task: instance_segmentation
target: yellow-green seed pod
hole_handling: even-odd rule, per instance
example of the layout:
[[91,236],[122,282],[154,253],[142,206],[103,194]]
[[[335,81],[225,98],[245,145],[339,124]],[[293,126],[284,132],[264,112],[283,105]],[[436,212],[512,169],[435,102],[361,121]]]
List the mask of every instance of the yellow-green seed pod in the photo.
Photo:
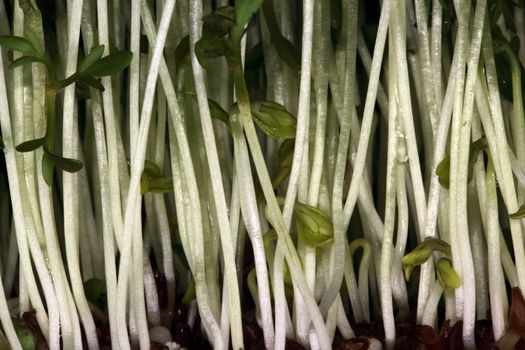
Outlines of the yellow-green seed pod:
[[278,188],[288,177],[291,171],[292,166],[294,149],[295,141],[294,139],[285,139],[279,148],[278,157],[278,165],[272,184],[274,189]]
[[251,103],[251,110],[255,121],[260,128],[269,136],[288,139],[295,138],[296,132],[296,125],[297,123],[296,118],[281,105],[271,101],[257,101]]
[[265,250],[266,251],[268,251],[271,243],[276,240],[279,239],[275,230],[272,229],[268,231],[263,235],[263,242]]
[[457,288],[461,285],[460,279],[453,267],[450,259],[446,258],[440,258],[436,265],[437,278],[439,282],[444,288],[449,290]]
[[334,234],[333,229],[333,225],[327,214],[317,208],[301,203],[296,203],[294,210],[294,215],[296,222],[296,226],[298,234],[304,242],[311,246],[317,246],[317,247],[326,245],[332,242]]

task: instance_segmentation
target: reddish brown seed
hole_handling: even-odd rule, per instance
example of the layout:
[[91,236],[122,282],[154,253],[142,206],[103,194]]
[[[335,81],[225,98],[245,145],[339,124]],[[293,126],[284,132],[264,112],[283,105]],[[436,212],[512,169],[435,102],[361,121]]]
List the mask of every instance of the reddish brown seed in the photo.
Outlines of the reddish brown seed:
[[339,343],[336,347],[333,348],[336,350],[364,350],[369,348],[369,343],[368,339],[364,338],[356,338],[354,339],[344,340]]
[[302,345],[292,340],[288,339],[286,340],[285,349],[288,350],[305,350],[305,349]]
[[449,338],[449,346],[448,348],[452,350],[462,350],[464,347],[463,348],[462,330],[462,321],[459,321],[453,325],[451,329],[449,335],[448,340]]
[[36,317],[36,310],[32,310],[23,313],[22,318],[27,328],[33,335],[37,341],[37,350],[47,350],[48,346],[47,342],[38,324]]
[[485,349],[489,350],[494,348],[494,342],[495,344],[492,328],[492,323],[488,320],[478,320],[475,325],[475,335],[476,347],[479,349]]
[[427,325],[418,325],[417,328],[417,336],[418,342],[423,344],[426,345],[431,345],[435,343],[439,338],[435,333],[433,328]]
[[525,340],[522,338],[516,343],[515,348],[517,350],[525,350]]
[[522,294],[520,289],[518,287],[514,287],[512,290],[511,304],[508,315],[510,327],[514,332],[520,335],[525,335],[525,301]]
[[256,323],[243,319],[242,323],[243,333],[243,337],[244,345],[248,348],[263,340],[263,336],[262,331]]

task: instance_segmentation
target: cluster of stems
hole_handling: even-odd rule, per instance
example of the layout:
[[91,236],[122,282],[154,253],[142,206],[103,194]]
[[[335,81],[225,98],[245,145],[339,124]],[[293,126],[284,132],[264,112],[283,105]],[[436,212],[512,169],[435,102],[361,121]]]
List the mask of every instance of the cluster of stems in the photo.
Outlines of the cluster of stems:
[[[0,0],[0,125],[4,158],[0,162],[0,347],[27,350],[45,343],[49,349],[149,349],[154,343],[178,350],[173,321],[182,304],[188,311],[184,322],[217,349],[244,349],[246,322],[255,322],[262,331],[261,343],[268,349],[285,349],[288,339],[310,349],[331,349],[335,338],[355,339],[355,324],[381,322],[385,337],[368,340],[369,348],[396,347],[396,321],[410,319],[439,331],[442,322],[461,323],[463,346],[476,349],[475,322],[490,319],[495,345],[511,350],[525,333],[520,315],[525,287],[525,121],[522,90],[525,56],[525,5],[519,0],[308,0],[296,1],[274,0]],[[34,313],[36,322],[29,324],[27,315]]]

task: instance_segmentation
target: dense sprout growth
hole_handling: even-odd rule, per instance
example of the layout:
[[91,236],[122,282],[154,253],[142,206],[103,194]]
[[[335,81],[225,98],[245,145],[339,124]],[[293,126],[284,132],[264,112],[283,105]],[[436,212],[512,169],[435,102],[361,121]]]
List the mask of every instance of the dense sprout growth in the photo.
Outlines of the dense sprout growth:
[[525,347],[525,226],[525,119],[522,95],[525,57],[525,7],[522,0],[213,0],[0,0],[0,191],[0,349],[248,349],[413,349],[509,349]]

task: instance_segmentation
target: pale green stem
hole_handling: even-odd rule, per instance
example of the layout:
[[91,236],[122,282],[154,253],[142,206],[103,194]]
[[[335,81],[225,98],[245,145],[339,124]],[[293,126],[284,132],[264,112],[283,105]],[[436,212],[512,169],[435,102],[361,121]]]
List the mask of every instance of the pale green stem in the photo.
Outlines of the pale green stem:
[[[345,66],[343,108],[343,114],[340,115],[340,130],[334,174],[334,181],[332,195],[332,216],[334,232],[334,241],[332,245],[330,269],[329,273],[327,277],[331,277],[321,300],[320,309],[324,316],[327,314],[337,296],[340,289],[344,274],[345,256],[345,248],[347,244],[346,231],[348,225],[345,220],[343,205],[343,186],[345,173],[347,166],[347,162],[350,134],[351,123],[355,107],[354,95],[353,91],[356,83],[355,73],[356,61],[356,45],[358,5],[357,1],[349,1],[346,7],[345,15],[348,19],[346,26]],[[351,189],[354,184],[354,177],[352,177],[352,182]],[[381,43],[381,38],[376,41]],[[354,186],[354,191],[358,187]],[[357,177],[359,182],[359,174]]]
[[437,313],[438,304],[440,300],[444,290],[441,284],[436,280],[433,285],[430,291],[429,296],[426,303],[424,311],[421,318],[421,324],[429,326],[434,327]]
[[504,278],[501,264],[500,247],[500,239],[497,196],[496,187],[496,179],[492,162],[489,161],[486,174],[486,184],[487,198],[486,207],[487,226],[486,230],[487,234],[488,262],[488,271],[490,300],[491,318],[495,341],[499,340],[505,333],[508,323],[506,317],[508,311],[506,303],[503,300],[507,298],[504,287]]
[[[184,126],[183,116],[179,106],[179,102],[164,59],[160,59],[160,77],[167,100],[170,117],[169,125],[171,138],[170,147],[172,155],[172,174],[177,178],[177,174],[181,174],[181,181],[184,180],[176,191],[180,193],[182,198],[185,202],[179,201],[181,205],[177,205],[177,213],[184,213],[183,208],[189,208],[188,215],[184,216],[178,215],[178,221],[181,226],[181,240],[186,230],[186,240],[185,249],[195,278],[197,298],[200,313],[205,327],[215,348],[220,349],[224,348],[224,341],[219,326],[210,309],[208,290],[205,280],[204,265],[202,227],[200,203],[193,164],[188,144],[188,140]],[[140,2],[142,8],[141,15],[143,24],[151,46],[156,42],[156,30],[147,4],[144,0]],[[173,187],[177,188],[178,179],[175,179]],[[175,143],[179,149],[176,153]],[[187,216],[187,224],[183,223]],[[188,247],[191,251],[186,250]],[[184,166],[180,166],[181,162]]]
[[[476,298],[471,297],[476,295],[476,285],[472,253],[468,237],[460,237],[459,227],[465,236],[468,232],[467,203],[467,186],[470,136],[474,102],[476,80],[477,80],[479,56],[482,38],[486,1],[482,0],[476,2],[470,47],[470,52],[462,106],[456,106],[453,117],[460,119],[457,124],[453,121],[452,136],[457,129],[458,134],[457,143],[458,150],[456,159],[455,154],[451,152],[451,177],[450,192],[451,196],[450,205],[451,232],[455,232],[457,236],[457,248],[460,252],[461,266],[457,268],[461,281],[462,292],[466,296],[463,301],[464,305],[462,317],[463,321],[463,341],[466,348],[475,348],[474,330],[476,311]],[[462,27],[462,17],[467,22],[470,10],[467,4],[463,4],[458,19]],[[451,142],[453,150],[455,145],[452,137]],[[460,28],[460,40],[463,40]],[[466,23],[464,30],[466,35]],[[454,178],[454,168],[456,172]]]
[[257,302],[259,306],[265,344],[267,348],[272,348],[274,343],[274,329],[272,315],[272,308],[270,296],[270,291],[268,283],[268,272],[266,266],[266,260],[258,211],[253,178],[250,167],[248,149],[242,131],[242,126],[237,115],[233,113],[230,118],[235,147],[235,165],[238,178],[239,193],[242,215],[253,247],[257,285],[258,289],[257,294],[258,297]]
[[[491,153],[492,159],[499,159],[499,166],[501,170],[501,177],[498,173],[498,167],[495,163],[495,168],[499,184],[502,188],[502,195],[509,213],[517,212],[519,206],[517,200],[513,179],[507,144],[507,139],[504,126],[495,66],[491,35],[489,26],[484,26],[482,49],[486,72],[486,76],[488,88],[489,108],[494,126],[496,146],[496,153]],[[525,249],[521,243],[522,239],[522,227],[520,220],[510,219],[510,225],[519,284],[522,291],[525,290]]]
[[107,296],[110,334],[112,341],[112,347],[117,350],[121,348],[118,341],[116,310],[117,302],[117,272],[115,264],[115,258],[116,254],[115,249],[114,236],[112,220],[112,211],[113,207],[110,198],[111,194],[108,164],[108,155],[106,141],[106,134],[104,126],[102,106],[99,93],[91,90],[93,94],[92,113],[97,159],[98,176],[100,187],[100,196],[102,220],[102,227],[105,281]]
[[[72,289],[78,312],[83,324],[89,349],[94,350],[99,349],[98,340],[94,321],[85,296],[82,277],[79,262],[79,198],[79,183],[78,174],[64,172],[63,176],[65,249],[70,280]],[[78,122],[75,118],[76,113],[72,113],[75,107],[75,83],[65,88],[63,110],[63,132],[62,145],[64,158],[79,158],[78,141]],[[68,37],[66,67],[66,76],[70,76],[76,71],[82,10],[82,0],[72,2],[68,20]]]
[[[151,113],[154,101],[155,84],[156,84],[165,41],[171,18],[175,4],[175,0],[167,0],[164,6],[158,37],[155,46],[148,75],[145,93],[141,114],[136,153],[131,162],[131,176],[124,220],[123,244],[121,251],[117,289],[117,319],[119,324],[118,329],[120,346],[124,349],[129,348],[129,344],[126,323],[126,305],[130,270],[133,266],[133,275],[142,283],[143,272],[142,267],[142,241],[138,235],[139,231],[135,228],[137,211],[140,203],[140,179],[143,172],[149,127],[151,119]],[[149,334],[146,322],[143,288],[139,288],[141,292],[136,291],[133,308],[137,322],[137,327],[141,349],[149,348]],[[133,288],[137,288],[136,284]]]
[[[433,161],[428,199],[428,204],[425,225],[425,229],[422,233],[421,238],[423,240],[427,237],[433,237],[437,236],[436,228],[440,198],[441,188],[435,170],[445,155],[445,151],[451,119],[456,83],[456,73],[459,61],[458,56],[454,55],[451,71],[442,108],[440,113],[438,129],[436,134],[435,141]],[[433,279],[433,271],[432,262],[425,262],[421,268],[417,307],[417,321],[421,322],[423,313],[425,306],[428,294],[429,296],[431,279]]]
[[381,250],[380,273],[379,278],[380,296],[383,324],[385,332],[386,349],[392,349],[395,344],[396,331],[394,319],[392,293],[392,269],[393,241],[393,236],[395,228],[396,198],[396,170],[398,139],[398,126],[397,126],[400,109],[398,103],[398,89],[396,89],[397,76],[394,68],[395,62],[392,56],[394,55],[393,37],[389,36],[389,71],[388,86],[389,96],[388,135],[387,158],[386,189],[384,227]]

